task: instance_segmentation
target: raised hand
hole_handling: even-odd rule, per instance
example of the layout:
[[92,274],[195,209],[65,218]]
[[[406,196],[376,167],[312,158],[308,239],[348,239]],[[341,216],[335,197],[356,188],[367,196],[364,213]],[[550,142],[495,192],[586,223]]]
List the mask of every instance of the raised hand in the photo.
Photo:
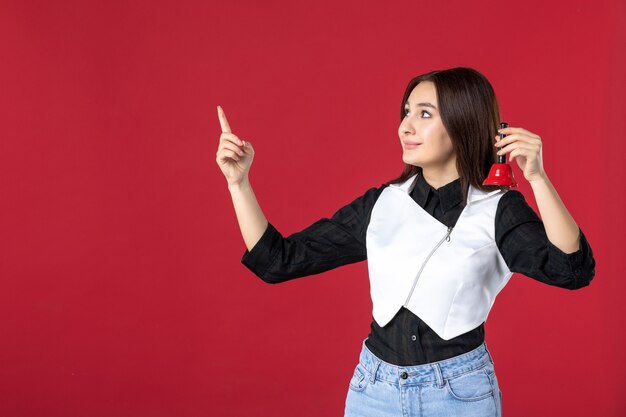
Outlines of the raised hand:
[[240,183],[246,179],[254,156],[254,150],[250,142],[244,141],[233,134],[224,112],[221,106],[217,106],[218,116],[222,132],[220,136],[218,149],[216,155],[216,161],[226,178],[229,185],[235,185]]
[[508,135],[500,141],[497,135],[495,146],[502,148],[496,153],[499,155],[509,154],[509,161],[514,160],[523,172],[526,179],[530,182],[545,178],[545,172],[543,167],[542,154],[542,142],[539,136],[523,128],[507,127],[497,131]]

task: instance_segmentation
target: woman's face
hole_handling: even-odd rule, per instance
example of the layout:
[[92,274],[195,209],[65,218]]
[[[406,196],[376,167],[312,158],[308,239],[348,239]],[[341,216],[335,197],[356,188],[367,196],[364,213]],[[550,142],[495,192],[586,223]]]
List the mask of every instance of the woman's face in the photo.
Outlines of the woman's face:
[[403,150],[403,161],[408,164],[422,167],[424,169],[447,170],[451,169],[456,170],[456,156],[453,150],[452,143],[440,117],[435,85],[430,81],[423,81],[414,87],[405,106],[405,116],[400,125],[398,130]]

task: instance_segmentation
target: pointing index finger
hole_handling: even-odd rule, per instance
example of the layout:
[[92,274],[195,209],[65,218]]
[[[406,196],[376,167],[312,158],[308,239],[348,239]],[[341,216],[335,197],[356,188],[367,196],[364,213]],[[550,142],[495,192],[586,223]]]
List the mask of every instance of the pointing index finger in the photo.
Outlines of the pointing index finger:
[[227,120],[224,112],[222,108],[218,104],[217,108],[218,112],[218,116],[220,123],[222,133],[232,133],[231,129]]

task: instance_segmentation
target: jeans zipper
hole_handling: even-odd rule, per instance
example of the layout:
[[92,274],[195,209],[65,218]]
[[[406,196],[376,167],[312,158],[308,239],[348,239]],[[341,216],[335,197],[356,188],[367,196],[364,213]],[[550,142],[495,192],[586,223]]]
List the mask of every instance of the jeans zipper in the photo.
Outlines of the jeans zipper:
[[404,304],[406,308],[411,297],[418,280],[426,264],[430,258],[439,246],[445,241],[450,241],[450,234],[453,229],[452,227],[448,227],[447,233],[437,244],[432,250],[427,257],[421,267],[414,281],[408,296]]

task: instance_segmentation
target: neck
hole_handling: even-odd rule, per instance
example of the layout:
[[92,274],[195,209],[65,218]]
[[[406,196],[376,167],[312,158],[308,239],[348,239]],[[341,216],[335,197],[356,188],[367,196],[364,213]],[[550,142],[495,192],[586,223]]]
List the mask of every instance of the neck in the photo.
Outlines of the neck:
[[426,182],[434,188],[437,189],[459,178],[459,175],[456,169],[448,170],[443,169],[423,168],[422,173]]

